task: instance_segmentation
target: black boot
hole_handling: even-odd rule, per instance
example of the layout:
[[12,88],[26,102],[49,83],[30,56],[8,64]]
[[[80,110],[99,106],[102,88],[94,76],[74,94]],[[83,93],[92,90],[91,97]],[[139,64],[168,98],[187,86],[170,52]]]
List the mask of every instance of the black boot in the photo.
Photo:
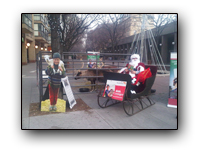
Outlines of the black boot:
[[151,93],[155,93],[157,91],[155,89],[151,89]]

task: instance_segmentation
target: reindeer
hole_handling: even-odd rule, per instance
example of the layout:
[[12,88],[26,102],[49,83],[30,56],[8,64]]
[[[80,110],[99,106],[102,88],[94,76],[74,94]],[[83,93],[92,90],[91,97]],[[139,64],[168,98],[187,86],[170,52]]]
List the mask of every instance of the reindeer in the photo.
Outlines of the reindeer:
[[[98,71],[98,77],[99,76],[104,76],[102,75],[106,72],[115,72],[113,71],[112,71],[110,67],[104,66],[103,62],[101,66],[100,67],[100,68],[101,70],[97,70],[98,69],[97,68],[85,70],[83,71],[78,70],[78,73],[76,75],[75,80],[80,79],[81,76],[87,76],[86,79],[92,83],[90,84],[95,84],[96,80],[100,81],[98,82],[103,82],[103,77],[99,77],[97,78],[93,77],[95,76],[97,75],[97,71]],[[95,85],[92,85],[91,87],[91,91],[95,90]],[[84,61],[83,63],[81,68],[83,68],[84,64]],[[103,70],[101,68],[105,68],[105,70]],[[106,68],[110,68],[109,70]],[[91,76],[92,76],[92,77],[88,77]]]

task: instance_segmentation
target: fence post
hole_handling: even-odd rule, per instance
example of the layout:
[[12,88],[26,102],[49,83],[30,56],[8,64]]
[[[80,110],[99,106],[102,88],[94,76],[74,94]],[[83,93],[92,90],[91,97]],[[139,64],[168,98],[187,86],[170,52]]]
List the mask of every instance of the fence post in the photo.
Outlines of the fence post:
[[36,71],[37,83],[37,87],[39,85],[38,74],[38,52],[36,55]]
[[40,50],[39,55],[39,59],[38,57],[39,61],[39,98],[40,102],[39,109],[41,108],[41,103],[43,95],[43,85],[42,72],[42,53]]
[[96,55],[96,75],[95,88],[96,86],[98,91],[98,70],[97,57],[97,52]]

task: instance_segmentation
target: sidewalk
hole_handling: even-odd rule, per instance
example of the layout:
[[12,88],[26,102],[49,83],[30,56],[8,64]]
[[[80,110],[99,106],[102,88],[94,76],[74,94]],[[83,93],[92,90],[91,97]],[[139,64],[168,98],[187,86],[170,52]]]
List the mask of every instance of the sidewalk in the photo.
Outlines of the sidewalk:
[[78,111],[62,113],[54,114],[39,116],[29,117],[29,109],[30,103],[34,103],[39,102],[39,93],[38,88],[36,82],[36,68],[35,63],[31,63],[22,67],[22,129],[177,129],[177,118],[176,120],[177,113],[177,109],[167,107],[168,98],[169,76],[157,76],[154,84],[153,89],[156,89],[156,94],[150,97],[156,102],[156,104],[132,116],[127,116],[123,110],[122,103],[103,109],[98,106],[97,101],[97,94],[85,94],[75,95],[75,98],[80,98],[92,109],[85,111]]

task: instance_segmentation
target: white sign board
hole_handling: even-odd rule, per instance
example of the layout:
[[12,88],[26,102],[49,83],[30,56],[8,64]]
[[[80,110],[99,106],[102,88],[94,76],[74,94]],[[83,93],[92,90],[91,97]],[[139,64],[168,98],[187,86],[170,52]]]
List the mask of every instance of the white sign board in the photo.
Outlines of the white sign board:
[[67,98],[68,98],[68,102],[69,102],[70,109],[72,109],[72,108],[76,103],[76,101],[73,94],[70,84],[68,78],[68,76],[64,77],[66,78],[61,78],[61,81],[65,90]]

